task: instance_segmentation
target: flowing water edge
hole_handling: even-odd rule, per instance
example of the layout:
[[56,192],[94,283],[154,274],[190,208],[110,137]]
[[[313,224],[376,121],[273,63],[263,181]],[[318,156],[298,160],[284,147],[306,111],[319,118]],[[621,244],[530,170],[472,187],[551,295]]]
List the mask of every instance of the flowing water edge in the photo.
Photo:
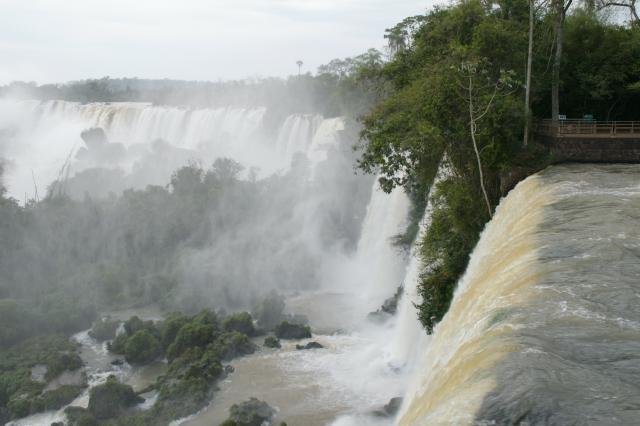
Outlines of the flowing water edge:
[[[223,422],[231,405],[255,396],[278,409],[277,419],[292,425],[443,425],[511,423],[522,420],[534,424],[633,424],[640,416],[640,318],[637,308],[640,301],[640,167],[636,165],[583,165],[557,165],[524,180],[501,202],[474,251],[467,270],[457,288],[450,310],[429,337],[418,322],[414,303],[418,302],[417,285],[423,269],[413,246],[408,253],[393,246],[391,239],[405,229],[410,202],[401,189],[385,194],[372,179],[366,183],[371,187],[354,249],[318,247],[316,206],[303,206],[304,237],[322,260],[318,288],[288,292],[287,311],[306,315],[323,349],[300,351],[288,342],[279,351],[265,348],[232,362],[235,371],[219,384],[219,390],[207,408],[174,424],[207,425]],[[110,140],[122,142],[126,151],[116,164],[134,177],[140,160],[158,154],[157,138],[174,143],[166,168],[135,183],[138,187],[165,182],[175,166],[193,158],[207,162],[224,155],[258,168],[260,177],[288,169],[299,152],[312,164],[309,179],[322,189],[319,198],[328,197],[336,188],[324,186],[322,163],[345,168],[347,154],[340,154],[346,125],[344,119],[302,114],[283,117],[272,135],[264,130],[265,109],[226,108],[193,110],[153,106],[139,103],[85,104],[57,102],[1,102],[0,118],[13,123],[19,143],[9,151],[8,188],[18,198],[33,190],[35,175],[40,182],[53,182],[66,160],[80,145],[79,133],[88,127],[103,127]],[[90,387],[103,382],[110,373],[137,390],[145,387],[166,369],[166,362],[139,368],[111,365],[114,357],[84,331],[72,337],[82,345],[81,353]],[[404,290],[396,316],[379,325],[366,319],[401,283]],[[379,419],[370,413],[397,396],[405,396],[398,419]],[[64,419],[63,409],[14,421],[12,425],[47,425]],[[108,313],[120,319],[135,314],[146,319],[159,319],[162,313],[152,310]],[[428,204],[416,239],[427,231],[432,205]],[[88,390],[70,405],[87,406]],[[138,409],[148,409],[156,397],[152,392]],[[444,159],[435,183],[449,172]],[[76,170],[94,165],[88,160]]]

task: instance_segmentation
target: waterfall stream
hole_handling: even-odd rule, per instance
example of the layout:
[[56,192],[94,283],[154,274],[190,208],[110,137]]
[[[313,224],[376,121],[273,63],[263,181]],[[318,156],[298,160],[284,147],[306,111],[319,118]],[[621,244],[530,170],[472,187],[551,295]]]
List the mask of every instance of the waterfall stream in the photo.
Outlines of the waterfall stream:
[[[298,420],[309,425],[327,424],[340,415],[375,409],[403,391],[406,375],[398,373],[390,360],[390,343],[394,330],[395,320],[373,325],[367,318],[403,281],[409,259],[407,253],[393,246],[392,239],[405,230],[410,200],[400,188],[387,195],[369,178],[370,196],[363,203],[357,242],[351,250],[342,247],[342,241],[323,243],[322,210],[344,202],[337,196],[344,189],[336,186],[353,185],[351,147],[342,135],[347,125],[343,118],[325,119],[317,115],[295,114],[284,118],[274,135],[264,128],[265,109],[222,108],[193,110],[136,103],[85,104],[57,101],[38,102],[32,101],[14,102],[2,101],[0,110],[5,111],[0,126],[11,130],[5,152],[10,162],[7,183],[10,194],[22,199],[22,193],[33,194],[34,179],[39,186],[46,186],[59,176],[63,164],[70,163],[71,175],[89,167],[117,167],[132,175],[143,169],[146,179],[136,183],[137,188],[152,183],[164,185],[174,169],[192,160],[208,163],[221,156],[228,156],[248,167],[259,167],[263,176],[289,168],[299,152],[305,157],[310,171],[300,188],[301,205],[287,206],[302,225],[296,236],[296,244],[302,243],[321,260],[319,287],[288,296],[287,305],[290,312],[306,314],[316,334],[313,339],[323,344],[326,349],[314,351],[296,351],[293,345],[285,346],[281,351],[261,350],[256,354],[234,361],[237,370],[223,382],[211,405],[185,422],[189,424],[209,424],[224,420],[230,405],[252,396],[262,397],[279,408],[283,419]],[[79,134],[90,126],[103,128],[110,144],[122,144],[125,154],[109,163],[83,163],[75,157],[84,144]],[[140,166],[146,157],[165,166],[160,173],[148,173],[149,165]],[[213,254],[192,255],[193,261],[205,264],[218,257]],[[61,415],[60,411],[41,418],[31,417],[29,421],[42,424]],[[90,338],[80,339],[88,354],[97,351]],[[415,320],[415,310],[406,308],[406,318]],[[279,250],[287,249],[288,241],[281,241]],[[165,149],[162,158],[153,150]],[[162,139],[164,145],[158,145],[155,139]],[[310,199],[309,190],[315,191]]]
[[640,335],[639,293],[640,259],[640,167],[636,165],[566,165],[552,167],[523,181],[502,201],[474,251],[465,275],[458,284],[451,307],[420,356],[420,365],[399,420],[400,425],[419,425],[510,424],[514,422],[533,424],[636,424],[640,412],[638,346]]

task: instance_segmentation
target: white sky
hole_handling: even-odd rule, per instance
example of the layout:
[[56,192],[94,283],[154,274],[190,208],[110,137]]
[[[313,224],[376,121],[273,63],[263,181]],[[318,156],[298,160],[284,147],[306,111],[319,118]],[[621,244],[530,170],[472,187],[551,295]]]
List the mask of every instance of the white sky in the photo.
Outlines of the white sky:
[[296,59],[304,60],[303,71],[315,71],[317,66],[333,58],[356,55],[371,47],[382,48],[384,30],[407,16],[424,13],[432,0],[90,0],[0,0],[0,85],[16,80],[46,83],[107,76],[115,77],[166,78],[197,80],[232,79],[257,76],[283,76],[297,73]]

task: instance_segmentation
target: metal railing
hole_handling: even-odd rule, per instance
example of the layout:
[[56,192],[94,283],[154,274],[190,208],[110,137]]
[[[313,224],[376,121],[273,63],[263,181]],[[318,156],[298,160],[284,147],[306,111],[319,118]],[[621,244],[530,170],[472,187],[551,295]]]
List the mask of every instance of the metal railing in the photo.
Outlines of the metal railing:
[[559,120],[554,122],[553,120],[542,120],[537,123],[536,128],[537,133],[558,137],[588,136],[611,138],[640,137],[640,121],[600,121],[578,120]]

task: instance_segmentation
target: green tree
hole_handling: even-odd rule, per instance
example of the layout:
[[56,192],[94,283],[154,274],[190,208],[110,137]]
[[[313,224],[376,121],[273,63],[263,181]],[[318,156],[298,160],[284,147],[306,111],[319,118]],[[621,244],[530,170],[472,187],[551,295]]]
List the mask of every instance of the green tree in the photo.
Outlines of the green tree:
[[146,364],[155,360],[162,352],[160,343],[157,337],[152,334],[147,330],[143,329],[134,333],[131,337],[127,339],[124,350],[125,358],[130,364]]

